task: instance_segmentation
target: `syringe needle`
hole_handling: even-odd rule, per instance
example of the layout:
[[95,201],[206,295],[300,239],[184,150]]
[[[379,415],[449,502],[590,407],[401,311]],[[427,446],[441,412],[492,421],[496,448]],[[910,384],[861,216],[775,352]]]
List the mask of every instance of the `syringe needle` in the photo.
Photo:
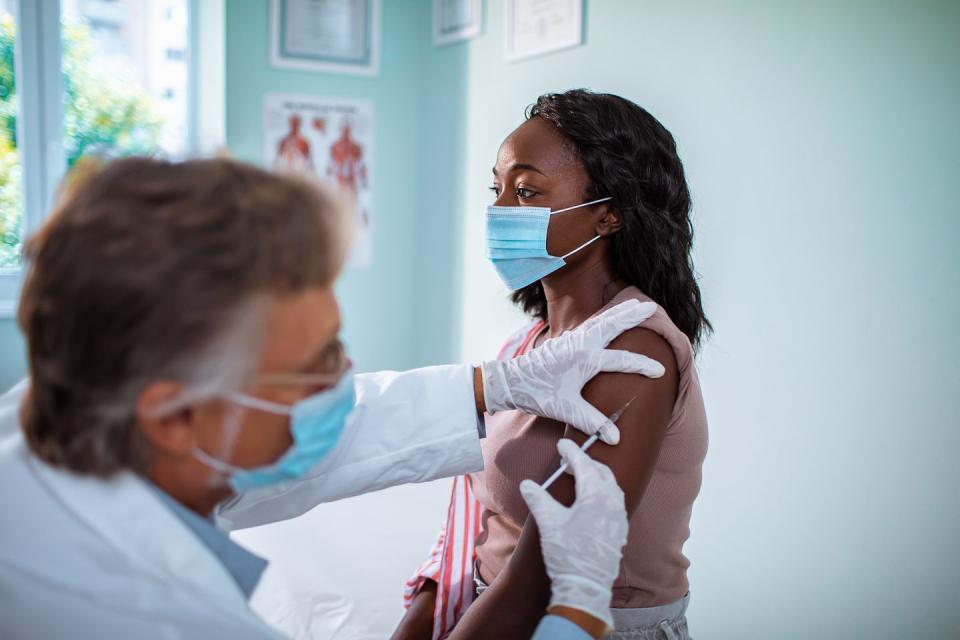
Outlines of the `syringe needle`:
[[[549,488],[568,468],[568,464],[564,461],[560,466],[541,486],[545,489]],[[634,396],[622,407],[609,416],[608,419],[615,424],[620,418],[637,396]],[[594,434],[584,442],[584,444],[579,449],[584,452],[592,446],[599,438],[599,434]]]

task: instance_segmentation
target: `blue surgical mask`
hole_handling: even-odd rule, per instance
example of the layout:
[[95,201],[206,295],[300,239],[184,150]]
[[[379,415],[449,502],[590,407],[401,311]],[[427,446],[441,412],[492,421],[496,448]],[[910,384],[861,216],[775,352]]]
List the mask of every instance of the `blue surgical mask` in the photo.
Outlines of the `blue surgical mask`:
[[202,462],[215,470],[229,475],[229,485],[238,493],[295,479],[301,477],[335,447],[345,427],[347,418],[354,408],[356,400],[353,373],[352,369],[346,372],[333,388],[307,397],[291,406],[274,403],[240,393],[231,393],[226,398],[235,405],[277,414],[290,416],[293,445],[276,461],[268,465],[249,469],[245,469],[214,458],[197,447],[193,454]]
[[519,207],[488,206],[486,217],[486,237],[488,256],[499,276],[511,291],[515,291],[535,282],[563,267],[567,258],[599,239],[599,234],[567,254],[559,257],[551,256],[547,250],[547,238],[550,216],[607,201],[613,198],[608,197],[555,211],[545,207]]

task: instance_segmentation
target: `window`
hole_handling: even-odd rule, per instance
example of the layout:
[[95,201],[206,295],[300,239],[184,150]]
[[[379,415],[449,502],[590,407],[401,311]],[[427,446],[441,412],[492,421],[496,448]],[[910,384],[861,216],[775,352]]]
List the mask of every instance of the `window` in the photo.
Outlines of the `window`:
[[[158,154],[176,157],[184,155],[189,148],[187,91],[190,73],[188,66],[188,0],[61,0],[64,85],[65,93],[65,139],[68,167],[85,154],[114,156],[142,154]],[[100,126],[103,121],[111,121],[111,127]],[[163,28],[156,27],[162,20]]]
[[193,151],[192,81],[190,17],[196,13],[199,0],[0,0],[0,316],[10,315],[20,285],[22,241],[38,225],[52,205],[56,189],[65,171],[85,156],[114,157],[145,154],[176,158]]
[[17,148],[16,129],[17,107],[15,75],[16,24],[13,0],[0,0],[0,273],[11,273],[19,267],[22,240],[21,163]]

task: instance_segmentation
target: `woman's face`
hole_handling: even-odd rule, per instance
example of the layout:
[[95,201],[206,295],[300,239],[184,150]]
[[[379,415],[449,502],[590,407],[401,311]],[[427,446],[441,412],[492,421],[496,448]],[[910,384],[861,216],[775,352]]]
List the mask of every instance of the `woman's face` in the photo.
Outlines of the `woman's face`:
[[[499,149],[493,172],[493,190],[496,195],[495,204],[499,206],[525,206],[548,207],[554,211],[584,203],[590,180],[584,165],[569,144],[550,122],[535,117],[528,120],[508,136]],[[563,256],[601,233],[598,226],[608,209],[605,203],[550,216],[546,250],[553,256]],[[586,257],[586,250],[570,257],[568,263],[573,264]]]

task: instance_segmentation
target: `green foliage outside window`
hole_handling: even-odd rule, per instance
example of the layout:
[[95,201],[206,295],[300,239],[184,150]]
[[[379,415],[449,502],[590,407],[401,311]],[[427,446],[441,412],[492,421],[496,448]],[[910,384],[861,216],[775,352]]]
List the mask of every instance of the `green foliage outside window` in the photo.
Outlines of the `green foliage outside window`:
[[[107,74],[94,66],[94,44],[85,25],[65,24],[63,31],[63,52],[62,63],[65,100],[64,118],[65,122],[64,137],[68,169],[85,155],[114,157],[118,156],[151,154],[157,152],[162,123],[150,98],[137,84]],[[16,123],[14,66],[15,26],[11,15],[0,12],[0,267],[14,267],[19,264],[22,245],[21,228],[21,179],[19,159],[16,150]]]

